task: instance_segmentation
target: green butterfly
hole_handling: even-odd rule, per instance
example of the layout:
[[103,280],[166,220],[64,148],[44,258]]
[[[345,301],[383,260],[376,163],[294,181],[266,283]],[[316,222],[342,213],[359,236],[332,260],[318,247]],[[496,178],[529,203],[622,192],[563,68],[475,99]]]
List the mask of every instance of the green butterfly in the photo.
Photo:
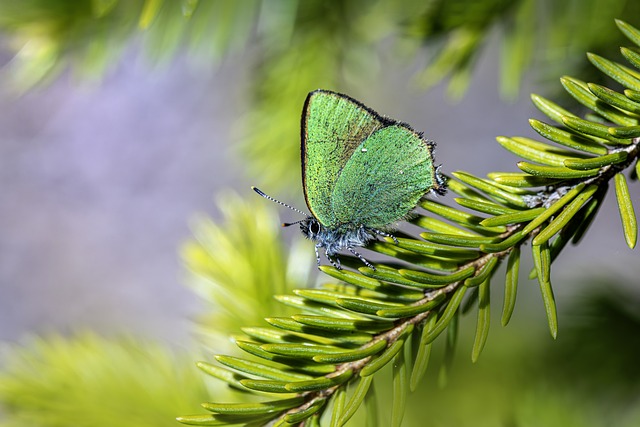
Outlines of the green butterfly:
[[[283,225],[300,224],[301,232],[315,243],[315,251],[318,265],[320,265],[319,249],[324,249],[325,256],[337,269],[341,268],[336,254],[345,248],[369,267],[376,268],[353,248],[363,246],[380,235],[395,238],[388,233],[395,228],[397,222],[408,217],[426,192],[445,193],[445,180],[433,162],[434,143],[426,140],[408,125],[382,116],[349,96],[325,90],[315,90],[308,95],[303,108],[301,133],[302,177],[305,200],[312,215],[303,220]],[[305,214],[300,211],[270,197],[253,186],[257,194]]]

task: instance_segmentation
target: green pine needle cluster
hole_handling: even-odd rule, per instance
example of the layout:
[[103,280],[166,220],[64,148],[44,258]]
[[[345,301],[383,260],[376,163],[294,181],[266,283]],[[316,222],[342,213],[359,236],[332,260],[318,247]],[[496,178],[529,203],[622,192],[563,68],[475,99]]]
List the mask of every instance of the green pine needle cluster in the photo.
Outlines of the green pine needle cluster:
[[208,63],[218,63],[223,56],[231,54],[245,47],[250,36],[260,4],[259,0],[219,1],[182,0],[178,1],[150,0],[27,0],[19,2],[0,0],[0,30],[15,56],[3,71],[12,91],[24,92],[41,83],[48,83],[68,69],[85,78],[97,78],[118,64],[127,48],[134,39],[140,40],[149,58],[157,62],[165,61],[186,50],[205,58]]
[[[585,68],[582,53],[586,50],[603,51],[617,45],[619,34],[609,30],[609,22],[619,16],[637,16],[640,12],[640,4],[634,1],[622,0],[603,1],[597,0],[569,1],[523,0],[491,0],[471,2],[464,0],[436,0],[427,2],[421,14],[409,22],[409,33],[430,42],[440,41],[440,48],[432,52],[432,60],[418,76],[418,81],[427,87],[449,78],[448,93],[455,98],[463,95],[469,85],[473,70],[487,44],[489,38],[498,31],[500,35],[500,88],[503,95],[513,99],[518,95],[522,77],[534,70],[543,70],[547,79],[561,72],[567,72],[569,67],[583,75],[590,73]],[[598,79],[597,75],[589,76]]]
[[[505,296],[502,308],[502,324],[507,325],[515,308],[521,257],[530,249],[534,265],[528,276],[538,280],[551,334],[555,339],[558,329],[555,300],[551,283],[551,265],[568,243],[578,243],[601,207],[610,182],[614,183],[624,238],[631,249],[637,242],[637,222],[628,188],[628,178],[637,179],[640,144],[640,57],[635,47],[620,49],[628,64],[614,62],[590,53],[589,60],[601,71],[622,86],[621,92],[568,77],[561,78],[564,89],[591,112],[586,120],[535,94],[532,101],[549,119],[549,123],[534,120],[530,123],[546,142],[520,137],[498,137],[499,144],[522,159],[517,165],[521,172],[495,172],[482,179],[465,172],[454,172],[448,188],[457,195],[458,208],[425,199],[419,205],[430,214],[411,221],[425,230],[418,238],[404,235],[368,246],[373,250],[403,262],[375,264],[376,270],[361,266],[358,260],[346,257],[342,263],[358,272],[325,267],[321,270],[337,280],[318,289],[300,289],[276,299],[298,310],[298,315],[266,318],[268,326],[243,328],[244,336],[235,340],[236,345],[248,354],[244,358],[217,356],[218,365],[201,362],[199,368],[248,395],[265,396],[260,402],[230,403],[208,402],[202,405],[210,414],[179,417],[180,422],[192,425],[264,425],[286,426],[345,425],[369,397],[378,371],[388,366],[391,372],[392,403],[391,419],[385,425],[400,426],[408,391],[416,388],[427,369],[433,343],[441,335],[446,334],[446,351],[455,348],[459,317],[475,308],[476,328],[471,357],[475,362],[484,348],[490,327],[491,282],[504,282]],[[640,31],[624,22],[616,21],[619,28],[633,43],[640,47]],[[494,277],[499,263],[506,262],[506,279]]]
[[51,336],[30,339],[23,345],[3,345],[2,370],[0,374],[0,427],[58,427],[62,426],[125,427],[169,427],[175,425],[175,414],[188,411],[194,399],[204,399],[211,390],[207,390],[202,377],[190,367],[185,353],[178,354],[157,343],[132,338],[106,339],[90,333],[84,333],[71,337]]

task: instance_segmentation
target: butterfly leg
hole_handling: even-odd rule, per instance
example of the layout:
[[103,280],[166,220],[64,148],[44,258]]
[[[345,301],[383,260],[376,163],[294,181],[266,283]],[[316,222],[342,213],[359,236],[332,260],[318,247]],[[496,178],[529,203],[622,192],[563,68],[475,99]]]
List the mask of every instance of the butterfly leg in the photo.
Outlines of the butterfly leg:
[[396,237],[393,235],[389,233],[376,229],[371,229],[375,234],[379,235],[393,239],[394,243],[397,245],[398,245],[398,241]]
[[319,246],[320,245],[316,244],[314,250],[315,248],[315,254],[317,262],[318,269],[320,266],[320,258],[318,250]]
[[325,256],[336,269],[341,270],[341,265],[339,260],[340,259],[336,257],[335,261],[329,254],[327,249],[325,249]]
[[376,269],[375,267],[360,254],[351,247],[350,246],[346,248],[350,251],[348,252],[350,252],[357,257],[368,267],[375,271]]

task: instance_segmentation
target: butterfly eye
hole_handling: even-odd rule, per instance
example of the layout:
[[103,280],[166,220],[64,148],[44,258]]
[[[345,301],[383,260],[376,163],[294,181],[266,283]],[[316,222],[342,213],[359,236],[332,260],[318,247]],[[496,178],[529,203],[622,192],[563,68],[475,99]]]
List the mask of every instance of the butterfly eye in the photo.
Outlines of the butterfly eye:
[[314,235],[318,234],[320,230],[320,226],[319,225],[316,221],[312,221],[311,223],[310,221],[309,227],[310,233]]

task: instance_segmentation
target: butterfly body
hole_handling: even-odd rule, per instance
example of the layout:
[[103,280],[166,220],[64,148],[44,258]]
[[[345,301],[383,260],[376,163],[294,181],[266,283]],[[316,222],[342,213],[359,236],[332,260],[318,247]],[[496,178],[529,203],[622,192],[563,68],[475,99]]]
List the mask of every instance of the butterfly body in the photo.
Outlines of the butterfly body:
[[366,246],[370,241],[375,240],[377,234],[387,235],[387,233],[361,225],[359,226],[346,225],[341,227],[333,228],[326,227],[313,217],[309,217],[300,222],[300,228],[304,236],[316,243],[315,247],[316,251],[316,257],[319,263],[319,257],[318,250],[323,247],[325,255],[333,265],[340,268],[339,260],[333,258],[337,253],[344,249],[348,249],[357,256],[368,266],[374,268],[371,264],[352,249],[359,246]]

